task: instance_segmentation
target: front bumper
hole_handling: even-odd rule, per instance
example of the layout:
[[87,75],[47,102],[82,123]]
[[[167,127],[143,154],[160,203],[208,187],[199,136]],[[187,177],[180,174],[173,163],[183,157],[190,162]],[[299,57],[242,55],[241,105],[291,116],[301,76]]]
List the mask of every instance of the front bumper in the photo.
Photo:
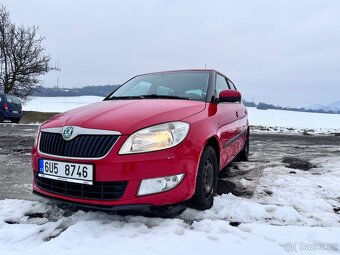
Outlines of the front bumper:
[[58,203],[66,204],[67,205],[74,206],[87,209],[97,210],[114,211],[135,210],[143,209],[151,207],[153,205],[147,204],[141,204],[121,205],[108,206],[102,205],[96,205],[92,204],[80,203],[71,202],[67,200],[49,196],[50,195],[45,195],[34,190],[33,189],[33,194],[38,196],[52,200]]
[[3,115],[5,119],[10,119],[21,118],[23,114],[22,111],[20,111],[17,113],[10,112],[6,111],[5,112],[4,110]]
[[[73,203],[84,204],[92,206],[109,207],[136,205],[158,206],[176,204],[190,199],[194,193],[196,176],[200,154],[200,146],[194,146],[190,139],[185,139],[182,143],[175,147],[161,151],[127,155],[119,155],[118,152],[127,137],[122,135],[105,158],[96,160],[92,159],[84,159],[64,158],[49,156],[38,152],[37,148],[32,148],[32,164],[35,177],[38,170],[38,162],[39,158],[75,163],[94,164],[94,182],[127,182],[125,190],[120,198],[112,200],[105,199],[90,199],[73,196],[67,196],[46,190],[38,186],[35,178],[33,184],[33,188],[34,192],[44,196]],[[141,196],[137,195],[140,183],[144,179],[156,178],[166,176],[181,174],[185,174],[182,181],[174,188],[168,191],[160,193]]]

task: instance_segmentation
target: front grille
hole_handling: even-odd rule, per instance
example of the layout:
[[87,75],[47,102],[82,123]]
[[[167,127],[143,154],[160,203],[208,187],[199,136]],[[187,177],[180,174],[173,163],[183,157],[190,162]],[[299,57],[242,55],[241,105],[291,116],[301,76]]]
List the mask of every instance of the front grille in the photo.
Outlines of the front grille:
[[123,194],[127,185],[127,181],[105,182],[95,182],[91,185],[73,183],[50,179],[41,177],[40,178],[36,172],[35,177],[36,183],[38,187],[49,192],[61,195],[87,199],[104,200],[116,200],[120,198]]
[[105,156],[109,151],[117,140],[119,136],[113,135],[80,135],[69,141],[64,140],[61,134],[55,133],[41,132],[40,140],[39,149],[42,153],[59,156],[71,157],[90,158],[99,158]]

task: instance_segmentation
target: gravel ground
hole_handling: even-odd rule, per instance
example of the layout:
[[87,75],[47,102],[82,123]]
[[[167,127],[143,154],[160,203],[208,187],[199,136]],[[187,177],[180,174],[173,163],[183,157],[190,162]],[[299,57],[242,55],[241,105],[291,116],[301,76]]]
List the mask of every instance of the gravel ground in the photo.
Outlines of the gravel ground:
[[[244,162],[232,162],[226,169],[220,173],[220,177],[218,187],[218,194],[222,194],[230,192],[238,196],[251,197],[265,168],[283,164],[291,168],[293,174],[295,169],[302,169],[307,170],[313,167],[311,160],[331,156],[340,155],[340,137],[334,136],[311,136],[284,134],[254,133],[251,136],[251,148],[250,163]],[[32,172],[30,158],[30,152],[34,137],[38,125],[26,125],[0,124],[0,199],[11,198],[33,200],[42,200],[39,197],[32,195]]]

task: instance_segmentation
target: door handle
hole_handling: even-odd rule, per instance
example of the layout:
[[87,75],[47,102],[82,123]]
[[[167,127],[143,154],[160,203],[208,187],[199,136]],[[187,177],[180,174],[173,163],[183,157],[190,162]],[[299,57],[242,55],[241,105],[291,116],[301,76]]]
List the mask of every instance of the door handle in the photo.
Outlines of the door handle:
[[236,110],[236,116],[238,119],[239,115],[239,114]]

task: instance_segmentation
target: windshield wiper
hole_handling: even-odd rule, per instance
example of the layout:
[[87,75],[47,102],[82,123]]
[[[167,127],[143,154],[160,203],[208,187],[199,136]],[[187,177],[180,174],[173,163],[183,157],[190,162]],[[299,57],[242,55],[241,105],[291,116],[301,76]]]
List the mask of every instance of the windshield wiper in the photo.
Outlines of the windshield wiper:
[[188,97],[184,97],[169,95],[163,95],[151,94],[149,95],[144,95],[141,97],[146,98],[150,98],[155,99],[159,98],[170,99],[181,99],[190,100],[192,99]]
[[155,99],[159,98],[170,99],[178,99],[191,100],[191,98],[185,97],[175,96],[169,95],[165,95],[149,94],[151,95],[147,95],[131,96],[113,96],[109,98],[105,99],[106,100],[112,100],[127,99],[125,100],[132,99]]
[[128,100],[129,99],[141,99],[145,98],[144,96],[140,95],[138,96],[112,96],[108,98],[104,99],[107,100],[115,100],[124,99],[122,100],[126,99]]

